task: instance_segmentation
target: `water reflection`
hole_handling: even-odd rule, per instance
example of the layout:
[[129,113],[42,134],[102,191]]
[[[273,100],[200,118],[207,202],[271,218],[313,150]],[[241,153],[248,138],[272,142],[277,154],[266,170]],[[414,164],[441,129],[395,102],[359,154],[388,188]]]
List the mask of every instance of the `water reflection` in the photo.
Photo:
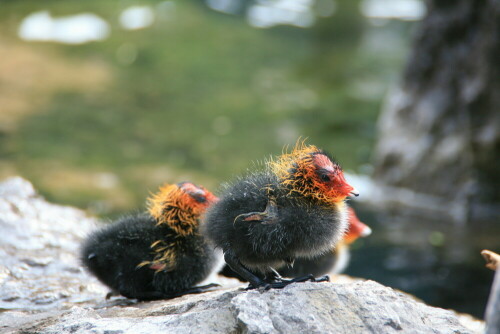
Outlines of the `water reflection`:
[[206,0],[207,6],[214,10],[228,14],[239,14],[244,13],[249,24],[254,27],[259,28],[268,28],[279,25],[289,25],[304,28],[310,27],[314,25],[316,21],[316,17],[327,17],[331,16],[335,13],[337,6],[335,0],[276,0],[272,1],[264,0],[249,1],[237,0]]
[[110,32],[109,24],[104,20],[95,14],[87,13],[56,18],[53,18],[48,11],[42,11],[31,14],[24,19],[19,27],[18,34],[20,38],[29,41],[51,41],[70,44],[81,44],[93,41],[97,41],[106,39]]
[[248,21],[251,26],[259,28],[267,28],[278,25],[291,25],[304,28],[312,26],[315,22],[315,18],[312,7],[314,4],[314,0],[278,0],[273,2],[261,1],[257,1],[257,3],[249,8],[246,15]]
[[[107,39],[112,31],[109,23],[100,17],[92,13],[85,13],[61,17],[52,17],[49,11],[39,11],[31,14],[24,18],[19,27],[18,32],[18,36],[22,39],[28,41],[34,41],[55,42],[69,44],[82,44],[94,41],[101,41]],[[119,15],[119,23],[122,28],[128,30],[134,30],[143,29],[151,26],[155,22],[156,18],[170,18],[175,7],[175,3],[171,1],[165,1],[159,3],[155,8],[148,6],[131,6],[123,10]],[[128,55],[116,55],[120,62],[127,64],[131,64],[136,57]]]
[[[338,6],[336,0],[257,0],[253,1],[235,0],[206,0],[206,5],[213,10],[228,14],[232,14],[236,15],[244,13],[249,24],[254,27],[259,28],[268,28],[280,25],[290,25],[303,28],[307,28],[313,26],[316,22],[318,17],[329,17],[335,14]],[[384,25],[392,19],[407,21],[416,21],[422,19],[426,12],[426,8],[423,0],[363,0],[360,4],[359,9],[361,14],[367,18],[374,25]]]
[[243,1],[241,0],[206,0],[206,5],[213,10],[229,14],[236,14],[240,11],[243,6]]
[[426,8],[422,0],[363,0],[360,5],[361,13],[366,17],[373,19],[398,19],[408,21],[414,21],[422,19],[426,12]]
[[154,23],[155,17],[153,9],[149,6],[131,6],[122,11],[120,15],[120,23],[123,28],[129,30],[133,30],[142,29],[150,26]]
[[500,226],[486,223],[481,229],[478,224],[468,227],[456,226],[452,221],[435,220],[399,210],[395,212],[369,209],[365,206],[357,205],[356,211],[361,220],[367,222],[373,230],[373,234],[368,238],[356,241],[353,248],[350,265],[345,273],[350,275],[367,278],[412,294],[431,305],[453,309],[483,318],[490,287],[493,279],[493,271],[486,269],[480,253],[481,249],[498,247],[496,236],[500,235]]

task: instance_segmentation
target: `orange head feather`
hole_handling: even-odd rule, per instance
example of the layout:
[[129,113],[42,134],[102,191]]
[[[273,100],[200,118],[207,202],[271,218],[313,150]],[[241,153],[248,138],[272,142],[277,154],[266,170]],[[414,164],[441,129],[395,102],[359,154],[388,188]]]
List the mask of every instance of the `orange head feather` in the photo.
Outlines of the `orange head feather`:
[[[185,236],[196,234],[199,224],[201,216],[208,207],[219,199],[216,196],[201,186],[197,186],[189,182],[184,182],[177,184],[166,184],[162,186],[158,192],[148,199],[148,210],[151,215],[157,221],[157,225],[167,225],[176,232],[178,236]],[[174,270],[177,263],[177,258],[182,242],[182,238],[179,238],[169,244],[162,240],[158,240],[151,244],[151,247],[156,254],[153,261],[142,261],[137,267],[147,266],[151,269],[157,272]]]
[[355,189],[346,182],[343,172],[340,166],[323,151],[312,145],[307,145],[303,142],[299,142],[295,147],[292,152],[283,154],[276,159],[268,162],[269,167],[280,179],[283,185],[287,186],[291,193],[297,193],[303,196],[315,199],[321,202],[332,204],[343,202],[346,197],[352,195],[357,195]]
[[203,187],[195,185],[189,182],[184,182],[177,184],[167,184],[161,187],[158,193],[148,199],[148,212],[157,220],[158,224],[166,224],[176,231],[181,234],[192,233],[199,224],[199,218],[209,206],[219,199]]

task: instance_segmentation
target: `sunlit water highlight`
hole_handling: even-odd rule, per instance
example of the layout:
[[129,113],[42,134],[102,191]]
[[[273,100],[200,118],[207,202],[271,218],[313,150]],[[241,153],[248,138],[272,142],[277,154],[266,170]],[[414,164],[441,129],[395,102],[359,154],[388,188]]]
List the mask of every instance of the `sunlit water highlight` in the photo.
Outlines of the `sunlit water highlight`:
[[24,19],[19,27],[18,34],[21,39],[29,41],[50,41],[69,44],[81,44],[96,41],[104,40],[109,36],[110,32],[109,24],[104,20],[96,15],[91,13],[84,13],[76,15],[61,17],[57,18],[53,18],[48,11],[42,11],[31,14]]

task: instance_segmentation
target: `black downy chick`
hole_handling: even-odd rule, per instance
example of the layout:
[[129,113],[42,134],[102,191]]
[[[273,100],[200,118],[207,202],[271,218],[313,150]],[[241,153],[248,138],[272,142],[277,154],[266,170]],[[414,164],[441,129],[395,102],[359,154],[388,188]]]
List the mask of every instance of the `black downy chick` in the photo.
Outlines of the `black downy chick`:
[[[330,251],[342,238],[347,228],[347,208],[344,202],[347,196],[357,195],[355,189],[346,182],[340,166],[327,154],[314,146],[298,145],[292,152],[267,162],[265,170],[240,179],[227,188],[221,199],[208,210],[202,232],[218,247],[222,249],[226,263],[237,273],[250,283],[249,288],[282,288],[291,283],[309,280],[316,281],[312,275],[285,280],[273,269],[292,263],[297,258],[310,258]],[[328,280],[327,276],[318,280]]]
[[[299,258],[294,261],[293,266],[288,265],[278,269],[278,273],[282,276],[287,277],[293,277],[311,274],[315,276],[329,274],[338,274],[344,271],[348,265],[350,258],[349,246],[360,237],[365,237],[371,234],[371,230],[369,226],[360,221],[352,207],[348,207],[348,222],[349,226],[345,235],[341,241],[337,243],[332,251],[313,258]],[[226,265],[219,274],[229,277],[234,277],[240,280],[244,281],[239,275],[232,271],[230,267]]]
[[124,218],[90,235],[85,241],[81,250],[81,261],[100,281],[108,286],[114,291],[128,298],[143,300],[169,299],[186,294],[203,292],[217,284],[195,287],[208,276],[216,261],[211,247],[207,245],[199,232],[200,217],[209,205],[218,200],[214,195],[205,189],[188,182],[175,185],[166,185],[160,188],[160,192],[149,200],[149,213]]

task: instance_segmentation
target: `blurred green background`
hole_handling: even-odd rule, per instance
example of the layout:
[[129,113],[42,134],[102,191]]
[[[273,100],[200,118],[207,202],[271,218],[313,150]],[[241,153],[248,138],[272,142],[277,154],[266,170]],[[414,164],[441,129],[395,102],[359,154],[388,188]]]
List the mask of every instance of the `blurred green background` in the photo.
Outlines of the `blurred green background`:
[[[397,79],[409,47],[409,37],[413,23],[405,19],[368,17],[376,1],[329,0],[315,1],[277,1],[282,11],[287,8],[309,20],[257,28],[248,13],[266,2],[240,1],[145,1],[72,0],[68,1],[0,1],[0,179],[12,175],[20,175],[30,180],[45,197],[54,202],[74,205],[99,216],[114,217],[127,211],[144,208],[144,199],[162,183],[191,180],[216,190],[221,182],[231,179],[270,154],[279,154],[285,145],[293,145],[299,137],[308,137],[310,142],[331,152],[348,172],[365,173],[371,172],[370,157],[375,138],[376,119],[388,88]],[[46,10],[52,19],[91,12],[107,22],[107,36],[101,40],[77,45],[23,40],[21,31],[30,15]],[[131,6],[142,6],[150,16],[150,25],[136,30],[125,29],[120,21]]]

